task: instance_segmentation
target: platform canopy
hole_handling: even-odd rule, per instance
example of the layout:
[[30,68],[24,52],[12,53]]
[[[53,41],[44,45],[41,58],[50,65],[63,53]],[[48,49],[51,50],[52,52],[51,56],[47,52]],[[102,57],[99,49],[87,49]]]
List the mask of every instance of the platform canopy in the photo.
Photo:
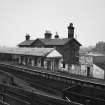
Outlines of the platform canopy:
[[58,51],[53,48],[0,48],[0,53],[9,54],[23,55],[37,56],[49,57],[53,58],[51,57],[62,57],[62,56]]

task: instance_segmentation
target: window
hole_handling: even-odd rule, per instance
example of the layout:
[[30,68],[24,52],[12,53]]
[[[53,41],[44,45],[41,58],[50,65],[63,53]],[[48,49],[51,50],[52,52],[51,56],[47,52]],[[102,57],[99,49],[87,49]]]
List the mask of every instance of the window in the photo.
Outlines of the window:
[[37,65],[37,58],[34,59],[35,63],[34,61],[36,67]]
[[65,62],[63,62],[63,68],[65,68]]

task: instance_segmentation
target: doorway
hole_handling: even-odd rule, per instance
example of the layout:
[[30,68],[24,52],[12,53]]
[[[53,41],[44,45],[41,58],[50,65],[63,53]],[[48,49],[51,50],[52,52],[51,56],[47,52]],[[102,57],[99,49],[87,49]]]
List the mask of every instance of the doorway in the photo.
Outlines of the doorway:
[[87,67],[87,77],[91,76],[90,75],[90,67]]
[[51,61],[47,61],[47,69],[50,70],[51,68]]

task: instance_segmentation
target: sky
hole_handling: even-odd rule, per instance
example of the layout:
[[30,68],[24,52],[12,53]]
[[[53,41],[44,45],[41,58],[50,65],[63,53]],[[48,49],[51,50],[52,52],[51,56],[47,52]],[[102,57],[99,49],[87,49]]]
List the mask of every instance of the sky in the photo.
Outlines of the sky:
[[0,46],[15,46],[26,39],[25,38],[26,33],[30,34],[31,38],[31,39],[42,38],[44,37],[44,34],[46,30],[48,30],[52,33],[54,38],[55,33],[58,32],[60,38],[67,38],[67,29],[68,25],[72,22],[74,24],[75,30],[75,36],[78,41],[84,46],[87,46],[94,45],[99,41],[105,41],[105,0],[0,0]]

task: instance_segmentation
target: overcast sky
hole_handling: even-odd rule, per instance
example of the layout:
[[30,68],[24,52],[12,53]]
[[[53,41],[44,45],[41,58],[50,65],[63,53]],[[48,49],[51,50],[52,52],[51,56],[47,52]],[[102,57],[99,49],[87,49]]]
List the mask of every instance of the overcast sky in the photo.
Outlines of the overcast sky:
[[31,39],[35,39],[39,37],[39,38],[44,36],[45,30],[50,30],[54,36],[56,31],[57,31],[60,37],[67,37],[67,27],[71,21],[73,23],[75,27],[75,36],[76,34],[78,40],[83,46],[94,45],[99,41],[105,41],[105,0],[0,0],[0,45],[5,46],[15,46],[22,41],[25,40],[25,34],[28,33],[31,35]]

